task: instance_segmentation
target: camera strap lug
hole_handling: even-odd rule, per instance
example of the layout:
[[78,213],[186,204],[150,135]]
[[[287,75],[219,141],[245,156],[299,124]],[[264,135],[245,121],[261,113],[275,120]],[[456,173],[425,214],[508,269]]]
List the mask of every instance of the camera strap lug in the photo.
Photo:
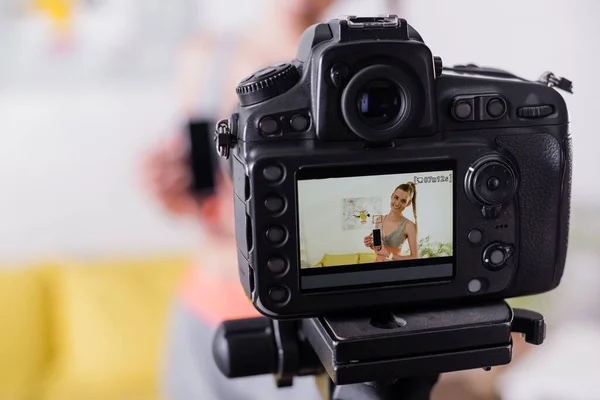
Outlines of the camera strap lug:
[[573,85],[572,81],[562,77],[557,77],[554,73],[547,71],[549,72],[545,72],[537,81],[550,87],[555,87],[559,89],[563,90],[569,93],[573,93]]
[[216,129],[214,137],[215,144],[216,150],[220,157],[227,159],[230,157],[231,149],[235,146],[236,142],[236,137],[233,131],[232,126],[234,125],[230,119],[221,119],[216,125]]

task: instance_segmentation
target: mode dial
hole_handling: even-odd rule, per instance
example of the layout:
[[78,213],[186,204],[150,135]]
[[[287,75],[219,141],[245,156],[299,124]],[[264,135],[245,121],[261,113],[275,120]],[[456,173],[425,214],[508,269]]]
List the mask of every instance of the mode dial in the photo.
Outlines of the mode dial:
[[243,79],[237,86],[236,91],[241,106],[247,106],[259,103],[275,97],[291,89],[299,81],[299,74],[298,70],[294,65],[287,63],[282,63],[262,69]]

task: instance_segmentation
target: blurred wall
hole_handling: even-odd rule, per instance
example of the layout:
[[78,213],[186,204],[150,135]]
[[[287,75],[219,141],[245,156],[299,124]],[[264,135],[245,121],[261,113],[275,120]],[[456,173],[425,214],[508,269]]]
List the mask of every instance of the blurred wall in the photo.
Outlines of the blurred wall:
[[[198,26],[226,31],[260,15],[265,1],[224,0],[211,2],[143,0],[101,0],[81,2],[75,9],[74,40],[68,44],[52,41],[52,28],[44,16],[26,11],[25,2],[10,0],[0,6],[0,261],[21,259],[49,255],[96,255],[156,252],[192,249],[197,238],[190,226],[165,216],[140,189],[135,170],[141,152],[157,139],[170,131],[177,120],[172,82],[175,57],[183,39]],[[570,107],[575,154],[574,201],[592,203],[600,201],[600,185],[594,184],[600,165],[596,149],[600,143],[595,132],[596,98],[600,85],[595,66],[600,62],[598,52],[600,5],[596,0],[549,1],[402,0],[405,16],[421,33],[436,55],[440,55],[447,65],[470,62],[505,68],[533,80],[548,69],[574,80],[576,95],[565,95]],[[374,14],[383,11],[383,1],[342,0],[331,14]]]
[[593,0],[568,1],[564,0],[529,0],[525,1],[511,0],[492,1],[462,0],[447,1],[441,0],[413,1],[407,1],[407,18],[420,32],[434,53],[442,57],[446,65],[472,62],[477,64],[501,67],[526,78],[537,79],[546,69],[574,81],[574,96],[561,91],[569,106],[574,149],[574,201],[579,202],[598,203],[600,199],[600,185],[593,183],[600,170],[600,158],[596,156],[600,140],[595,132],[597,95],[600,91],[600,84],[595,66],[600,63],[600,56],[597,50],[600,37],[600,26],[597,22],[600,17],[600,2]]
[[190,229],[164,215],[146,196],[140,187],[137,169],[141,154],[161,136],[168,134],[176,125],[175,95],[172,90],[175,60],[184,41],[197,26],[199,15],[197,1],[179,0],[173,4],[157,0],[98,0],[75,3],[69,37],[62,40],[51,18],[42,11],[31,11],[27,3],[15,1],[2,9],[0,29],[0,176],[2,199],[0,203],[0,262],[49,256],[139,254],[151,251],[172,251],[191,248],[194,238]]

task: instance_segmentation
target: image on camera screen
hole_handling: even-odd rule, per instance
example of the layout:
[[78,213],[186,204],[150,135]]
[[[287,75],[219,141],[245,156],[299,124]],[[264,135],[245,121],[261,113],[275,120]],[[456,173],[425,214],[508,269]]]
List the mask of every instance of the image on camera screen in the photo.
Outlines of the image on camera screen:
[[454,163],[449,162],[438,162],[421,165],[383,167],[379,166],[322,168],[308,168],[297,171],[297,193],[301,290],[308,291],[338,289],[342,287],[382,286],[407,283],[448,280],[454,276],[455,259],[454,245],[455,203]]

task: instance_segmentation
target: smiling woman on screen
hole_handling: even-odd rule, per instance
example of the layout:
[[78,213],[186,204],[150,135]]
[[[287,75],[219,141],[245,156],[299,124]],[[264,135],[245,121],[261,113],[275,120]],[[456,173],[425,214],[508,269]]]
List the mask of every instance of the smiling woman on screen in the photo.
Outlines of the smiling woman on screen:
[[[390,203],[390,212],[384,216],[382,222],[376,225],[377,229],[381,229],[382,237],[382,246],[374,246],[372,233],[364,238],[364,245],[374,250],[377,255],[377,262],[406,260],[418,258],[417,233],[416,185],[412,182],[408,182],[400,185],[395,189],[391,196]],[[412,204],[413,217],[415,222],[410,221],[403,214],[406,208]],[[401,255],[402,246],[407,239],[411,255]]]

